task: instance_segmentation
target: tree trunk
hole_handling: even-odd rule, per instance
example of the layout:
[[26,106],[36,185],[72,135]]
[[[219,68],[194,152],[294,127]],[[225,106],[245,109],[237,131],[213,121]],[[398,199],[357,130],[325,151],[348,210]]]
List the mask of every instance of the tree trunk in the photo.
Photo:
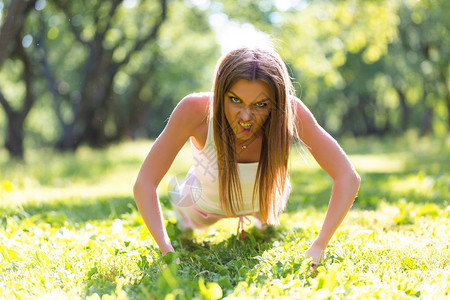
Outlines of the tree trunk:
[[[0,68],[4,61],[12,51],[11,47],[13,46],[17,33],[20,32],[27,7],[27,1],[23,0],[13,0],[7,10],[8,12],[6,16],[5,21],[1,29],[0,34]],[[36,1],[32,1],[33,3]]]
[[[74,120],[69,124],[67,132],[61,138],[57,145],[58,149],[76,149],[83,141],[92,146],[103,146],[115,138],[118,135],[107,136],[105,129],[105,123],[108,118],[114,118],[114,113],[111,114],[111,106],[114,100],[113,87],[114,79],[121,67],[129,62],[131,57],[135,52],[140,51],[147,44],[155,41],[158,35],[159,30],[166,18],[167,14],[167,0],[160,0],[161,11],[158,17],[154,21],[148,32],[143,36],[135,41],[133,45],[126,55],[124,59],[119,62],[114,62],[112,58],[115,49],[108,49],[104,48],[104,39],[110,26],[117,7],[122,2],[119,0],[115,0],[109,12],[108,19],[104,26],[97,26],[95,36],[90,40],[85,40],[81,38],[78,28],[71,26],[72,31],[77,39],[89,48],[89,55],[87,59],[84,63],[84,68],[83,72],[84,76],[81,80],[81,98],[78,104],[74,108]],[[70,2],[55,2],[69,18],[71,16],[69,5]],[[116,47],[122,43],[118,43]]]
[[17,57],[22,61],[24,68],[23,75],[26,91],[23,108],[19,110],[14,110],[4,96],[0,92],[0,104],[3,108],[7,117],[7,125],[5,142],[5,146],[11,156],[23,160],[24,156],[23,140],[24,138],[24,122],[35,101],[34,93],[32,89],[33,73],[33,64],[22,45],[22,40],[21,33],[24,21],[27,14],[34,5],[36,1],[28,1],[19,0],[11,2],[2,28],[0,32],[0,68],[6,57]]
[[408,127],[410,118],[410,109],[406,101],[406,98],[404,93],[397,87],[395,88],[399,97],[401,109],[402,110],[401,121],[401,129],[402,131],[406,131]]
[[450,131],[450,96],[447,92],[446,100],[447,112],[447,121],[448,131]]
[[448,82],[447,83],[446,69],[442,68],[440,68],[440,79],[442,83],[445,88],[445,98],[447,110],[447,123],[448,129],[450,132],[450,92]]
[[358,97],[358,101],[359,113],[361,114],[365,128],[365,134],[370,134],[368,135],[375,133],[375,128],[373,112],[370,111],[370,105],[371,99],[368,97],[364,97],[366,96],[359,95]]
[[434,113],[434,111],[432,107],[427,107],[424,112],[422,119],[420,130],[420,135],[422,136],[430,133],[431,132],[431,128],[432,120]]
[[20,117],[19,113],[13,112],[11,114],[7,114],[8,125],[7,127],[5,145],[6,148],[12,157],[23,160],[24,156],[23,140],[24,136],[24,132],[23,127],[24,119]]

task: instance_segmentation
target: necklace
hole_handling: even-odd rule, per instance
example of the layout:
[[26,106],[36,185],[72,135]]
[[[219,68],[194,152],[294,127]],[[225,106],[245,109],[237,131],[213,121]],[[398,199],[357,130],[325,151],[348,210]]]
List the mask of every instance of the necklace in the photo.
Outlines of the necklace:
[[246,142],[248,143],[240,145],[241,149],[243,150],[247,149],[248,146],[253,142],[254,138],[253,138],[250,140]]
[[243,142],[246,144],[241,144],[240,147],[242,150],[248,149],[247,148],[256,138],[254,135],[250,140],[246,140],[246,142]]

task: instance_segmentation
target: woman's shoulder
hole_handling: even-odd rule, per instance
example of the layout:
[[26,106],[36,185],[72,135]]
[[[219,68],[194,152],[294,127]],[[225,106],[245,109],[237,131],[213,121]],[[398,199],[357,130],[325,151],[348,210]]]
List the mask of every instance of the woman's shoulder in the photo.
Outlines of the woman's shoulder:
[[300,119],[302,122],[315,123],[316,121],[313,115],[306,105],[298,98],[295,96],[290,96],[291,102],[293,108],[293,112],[295,117],[295,119]]
[[209,108],[211,93],[207,92],[202,92],[200,93],[193,93],[186,96],[182,99],[178,105],[179,106],[183,106],[183,109],[188,111],[190,113],[194,113],[202,115],[202,116],[209,113]]
[[204,92],[206,93],[196,93],[190,94],[184,97],[178,104],[174,110],[171,116],[178,120],[177,121],[195,131],[199,127],[206,124],[209,114],[210,97],[211,93]]

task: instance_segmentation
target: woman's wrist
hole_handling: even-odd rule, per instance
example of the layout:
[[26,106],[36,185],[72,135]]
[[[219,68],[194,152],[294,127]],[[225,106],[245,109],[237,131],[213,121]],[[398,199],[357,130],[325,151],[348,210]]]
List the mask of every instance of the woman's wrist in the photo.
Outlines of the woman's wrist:
[[320,237],[320,235],[313,241],[313,245],[320,247],[325,250],[328,244],[328,242],[324,240]]
[[160,247],[160,250],[163,256],[164,256],[169,252],[175,252],[175,251],[172,245],[169,242],[169,244],[163,247]]

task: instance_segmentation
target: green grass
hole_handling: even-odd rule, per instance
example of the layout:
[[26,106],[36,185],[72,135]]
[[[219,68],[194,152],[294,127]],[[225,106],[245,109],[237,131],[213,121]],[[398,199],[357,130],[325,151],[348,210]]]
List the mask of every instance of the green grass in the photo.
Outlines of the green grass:
[[281,225],[260,230],[248,225],[247,240],[236,241],[237,219],[225,219],[205,231],[196,231],[191,236],[180,234],[167,198],[168,183],[172,177],[184,174],[192,162],[188,146],[184,148],[160,186],[160,194],[166,219],[166,226],[182,264],[176,265],[170,255],[163,260],[136,208],[132,195],[132,187],[140,166],[152,143],[146,141],[122,143],[101,151],[82,147],[74,153],[55,153],[49,150],[39,150],[27,153],[25,164],[9,161],[3,149],[0,156],[0,298],[66,298],[175,299],[235,297],[259,298],[376,299],[442,299],[450,296],[450,203],[450,139],[419,138],[410,135],[400,139],[343,139],[342,144],[363,179],[358,198],[326,250],[326,258],[315,273],[310,271],[311,259],[304,259],[302,255],[320,230],[329,198],[332,182],[309,156],[304,157],[310,166],[294,150],[291,163],[291,178],[293,189],[286,211],[280,216]]

